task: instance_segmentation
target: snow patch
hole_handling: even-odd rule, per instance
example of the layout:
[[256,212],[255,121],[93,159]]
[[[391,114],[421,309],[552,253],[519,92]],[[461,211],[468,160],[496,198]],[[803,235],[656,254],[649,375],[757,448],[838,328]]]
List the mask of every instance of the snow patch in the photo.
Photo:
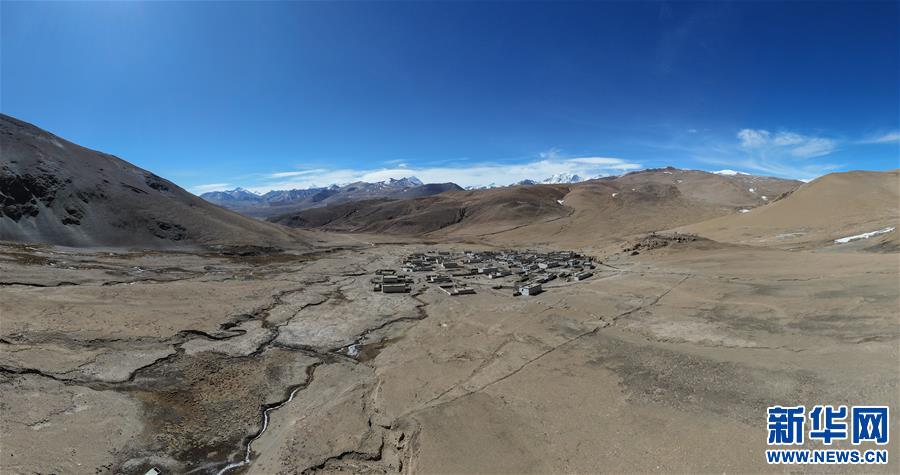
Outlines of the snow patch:
[[558,204],[562,205],[563,203],[564,205],[564,200],[558,199],[560,200],[556,200]]
[[616,193],[612,193],[611,195],[614,199],[618,194],[617,191]]
[[750,212],[750,209],[739,209],[740,213],[746,213]]
[[842,238],[836,239],[835,238],[834,243],[839,244],[847,243],[853,241],[861,239],[867,239],[874,236],[891,232],[895,230],[895,227],[887,227],[882,229],[861,234]]
[[763,195],[762,197],[761,195],[761,199],[765,201],[769,201],[768,200],[767,196]]
[[807,233],[803,232],[795,232],[791,233],[787,233],[779,234],[775,236],[775,239],[784,239],[796,237],[805,235]]
[[491,184],[480,186],[466,186],[464,189],[469,191],[474,190],[487,189],[491,189],[501,187],[501,186],[494,182],[489,183]]
[[749,175],[748,173],[742,172],[737,171],[728,169],[723,169],[725,170],[714,171],[711,173],[715,174],[727,176],[744,175]]
[[755,189],[753,188],[749,188],[748,191],[752,193],[756,193]]

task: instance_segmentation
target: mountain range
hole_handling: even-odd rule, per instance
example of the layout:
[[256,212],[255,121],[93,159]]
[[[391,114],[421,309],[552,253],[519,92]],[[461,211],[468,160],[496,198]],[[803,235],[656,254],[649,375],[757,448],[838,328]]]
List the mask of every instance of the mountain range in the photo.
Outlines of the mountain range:
[[[324,187],[313,187],[304,189],[272,190],[265,193],[257,193],[240,187],[230,190],[206,192],[199,196],[205,200],[248,216],[267,218],[308,209],[356,201],[376,199],[406,199],[430,196],[450,191],[459,191],[465,189],[454,183],[432,183],[426,184],[414,176],[371,183],[362,181],[341,185],[334,184]],[[562,184],[582,182],[586,179],[577,174],[562,172],[539,181],[533,180],[524,180],[508,185],[500,185],[493,183],[482,186],[467,186],[465,190],[480,190],[498,188],[505,186],[525,186],[543,184]]]
[[415,177],[403,178],[371,183],[361,181],[343,185],[332,185],[325,187],[314,187],[305,189],[273,190],[263,194],[258,194],[241,188],[225,191],[215,191],[202,194],[201,198],[222,207],[253,217],[269,217],[311,208],[369,199],[403,199],[430,196],[448,191],[463,190],[458,185],[451,183],[435,183],[425,184]]
[[667,229],[762,206],[792,191],[802,184],[798,181],[742,174],[726,175],[667,167],[572,183],[554,184],[533,184],[478,190],[452,191],[433,196],[404,200],[367,200],[311,209],[269,218],[274,222],[295,227],[351,232],[407,234],[460,239],[491,237],[526,242],[545,239],[578,245],[601,238],[616,238],[637,233]]
[[562,172],[540,180],[527,179],[507,185],[501,185],[494,182],[486,185],[476,186],[467,186],[463,189],[470,190],[477,190],[497,188],[508,186],[528,186],[542,184],[555,184],[576,183],[587,180],[586,179],[577,174]]
[[[440,240],[571,247],[587,247],[647,232],[677,229],[725,242],[791,248],[834,247],[892,252],[900,248],[897,231],[898,171],[832,173],[808,183],[726,170],[707,172],[666,167],[586,180],[574,175],[547,178],[551,183],[524,182],[509,186],[466,191],[453,183],[425,184],[413,177],[374,183],[362,182],[301,190],[275,190],[261,195],[244,189],[207,193],[202,200],[165,179],[114,156],[80,146],[13,117],[0,114],[0,241],[32,242],[81,247],[122,247],[155,248],[237,245],[308,247],[324,238],[333,240],[341,237],[306,230],[401,235]],[[230,210],[268,219],[253,219]]]

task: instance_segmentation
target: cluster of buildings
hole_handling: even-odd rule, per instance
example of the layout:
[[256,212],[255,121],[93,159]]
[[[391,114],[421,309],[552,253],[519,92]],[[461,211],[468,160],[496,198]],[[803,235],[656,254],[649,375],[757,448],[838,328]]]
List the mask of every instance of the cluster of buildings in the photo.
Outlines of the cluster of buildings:
[[[461,253],[438,251],[410,254],[404,260],[400,273],[387,269],[378,271],[374,280],[376,292],[408,292],[416,273],[427,273],[422,280],[426,283],[436,285],[451,296],[474,294],[475,290],[463,283],[461,279],[475,279],[479,278],[498,279],[508,278],[507,281],[514,290],[514,295],[536,295],[543,292],[543,284],[559,278],[574,282],[592,277],[595,266],[592,258],[572,251],[557,251],[545,253],[533,251],[504,250],[500,251],[469,251]],[[502,284],[493,288],[503,288]]]
[[398,275],[396,271],[392,269],[381,269],[376,271],[375,276],[372,280],[374,286],[373,290],[385,293],[401,293],[410,292],[413,281],[412,277],[407,275]]

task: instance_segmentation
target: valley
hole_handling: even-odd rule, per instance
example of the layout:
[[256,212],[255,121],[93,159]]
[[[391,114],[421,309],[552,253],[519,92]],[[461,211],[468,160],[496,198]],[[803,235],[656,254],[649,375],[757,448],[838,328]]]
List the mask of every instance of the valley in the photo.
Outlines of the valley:
[[[4,245],[0,252],[2,343],[3,466],[15,472],[143,473],[154,467],[167,473],[218,473],[233,463],[226,473],[407,472],[666,470],[675,471],[764,470],[764,408],[774,401],[791,403],[882,401],[898,406],[897,263],[878,254],[790,252],[697,240],[656,239],[590,249],[598,264],[593,277],[579,283],[550,282],[538,296],[512,296],[510,291],[479,284],[475,295],[451,296],[417,279],[407,295],[372,292],[370,280],[375,270],[399,266],[409,253],[492,250],[493,246],[379,242],[307,252],[228,256],[213,253],[90,251],[38,246]],[[679,439],[678,458],[666,449]],[[710,448],[708,436],[724,442]]]
[[0,475],[150,475],[889,474],[900,474],[900,5],[898,1],[310,1],[0,1]]
[[[833,173],[807,183],[755,175],[658,168],[572,183],[527,184],[472,190],[454,189],[423,197],[364,199],[299,210],[264,220],[223,209],[118,158],[84,148],[8,116],[3,116],[0,234],[0,466],[9,473],[227,474],[244,473],[770,472],[766,459],[766,408],[775,405],[900,405],[900,313],[900,268],[897,261],[897,171]],[[868,471],[897,472],[895,458]],[[896,452],[896,437],[885,448]]]

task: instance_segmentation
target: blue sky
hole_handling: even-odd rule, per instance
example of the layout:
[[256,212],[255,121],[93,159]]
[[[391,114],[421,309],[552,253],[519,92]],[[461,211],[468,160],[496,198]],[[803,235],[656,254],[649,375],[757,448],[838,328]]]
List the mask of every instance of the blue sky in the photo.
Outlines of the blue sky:
[[888,169],[900,167],[900,45],[897,2],[776,2],[418,3],[217,3],[211,2],[23,3],[1,2],[0,110],[86,146],[112,153],[197,192],[241,186],[258,191],[415,175],[426,181],[455,181],[463,185],[501,184],[563,172],[597,175],[665,165],[711,170],[727,169],[806,179],[835,170]]

